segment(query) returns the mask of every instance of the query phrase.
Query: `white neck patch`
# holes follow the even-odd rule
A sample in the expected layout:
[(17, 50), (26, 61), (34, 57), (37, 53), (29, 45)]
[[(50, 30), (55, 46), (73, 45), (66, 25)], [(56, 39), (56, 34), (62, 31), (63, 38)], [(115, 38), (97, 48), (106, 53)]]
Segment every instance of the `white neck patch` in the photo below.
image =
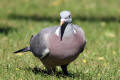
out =
[[(60, 32), (60, 27), (58, 27), (55, 32), (55, 33), (58, 37)], [(73, 33), (76, 34), (77, 33), (76, 29), (73, 28)]]
[(55, 32), (55, 33), (58, 37), (60, 32), (60, 27), (58, 27)]

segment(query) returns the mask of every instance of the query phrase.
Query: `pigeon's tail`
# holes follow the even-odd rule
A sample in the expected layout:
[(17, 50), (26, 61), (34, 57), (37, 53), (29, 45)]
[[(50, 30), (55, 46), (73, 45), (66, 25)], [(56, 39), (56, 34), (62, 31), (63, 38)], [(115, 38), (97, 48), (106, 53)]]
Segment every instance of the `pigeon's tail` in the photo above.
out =
[(14, 52), (14, 53), (25, 52), (30, 51), (30, 47), (26, 47), (26, 48), (21, 49)]

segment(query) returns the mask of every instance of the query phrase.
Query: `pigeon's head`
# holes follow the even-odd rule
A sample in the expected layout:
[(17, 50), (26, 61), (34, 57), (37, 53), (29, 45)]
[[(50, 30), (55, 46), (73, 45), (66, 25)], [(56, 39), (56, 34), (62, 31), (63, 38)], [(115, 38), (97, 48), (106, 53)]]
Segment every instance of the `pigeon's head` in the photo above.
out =
[(72, 16), (70, 12), (68, 11), (61, 11), (60, 14), (60, 19), (61, 25), (65, 23), (72, 23)]
[(68, 11), (64, 11), (60, 12), (60, 20), (61, 32), (61, 41), (63, 36), (66, 26), (68, 25), (66, 24), (72, 23), (72, 16), (70, 12)]

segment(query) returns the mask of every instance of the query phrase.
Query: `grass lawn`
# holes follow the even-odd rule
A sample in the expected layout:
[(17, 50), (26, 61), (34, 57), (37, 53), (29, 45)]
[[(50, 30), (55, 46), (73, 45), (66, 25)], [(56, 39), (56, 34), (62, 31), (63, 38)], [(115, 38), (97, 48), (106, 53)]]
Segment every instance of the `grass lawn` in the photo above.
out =
[[(119, 50), (120, 44), (120, 0), (0, 0), (0, 80), (57, 80), (55, 79), (68, 80), (72, 79), (79, 80), (120, 80), (120, 48)], [(61, 71), (60, 67), (58, 67), (57, 72), (56, 74), (52, 76), (47, 74), (46, 75), (46, 70), (42, 64), (39, 59), (35, 58), (32, 54), (33, 53), (27, 52), (26, 54), (20, 55), (14, 55), (13, 52), (24, 47), (29, 45), (29, 42), (31, 35), (37, 34), (40, 30), (46, 27), (50, 26), (59, 25), (59, 12), (62, 10), (70, 10), (73, 16), (73, 23), (81, 26), (84, 30), (86, 34), (87, 44), (85, 49), (83, 53), (74, 61), (68, 66), (68, 70), (71, 76), (64, 76)]]

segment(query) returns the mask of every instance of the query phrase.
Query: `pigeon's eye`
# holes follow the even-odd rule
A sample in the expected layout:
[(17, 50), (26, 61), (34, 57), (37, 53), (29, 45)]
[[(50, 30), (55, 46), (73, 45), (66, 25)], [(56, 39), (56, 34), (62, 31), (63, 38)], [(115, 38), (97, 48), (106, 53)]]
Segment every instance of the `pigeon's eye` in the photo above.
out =
[(71, 16), (69, 16), (64, 19), (72, 18), (71, 17)]
[(69, 15), (69, 18), (71, 18), (71, 15)]

